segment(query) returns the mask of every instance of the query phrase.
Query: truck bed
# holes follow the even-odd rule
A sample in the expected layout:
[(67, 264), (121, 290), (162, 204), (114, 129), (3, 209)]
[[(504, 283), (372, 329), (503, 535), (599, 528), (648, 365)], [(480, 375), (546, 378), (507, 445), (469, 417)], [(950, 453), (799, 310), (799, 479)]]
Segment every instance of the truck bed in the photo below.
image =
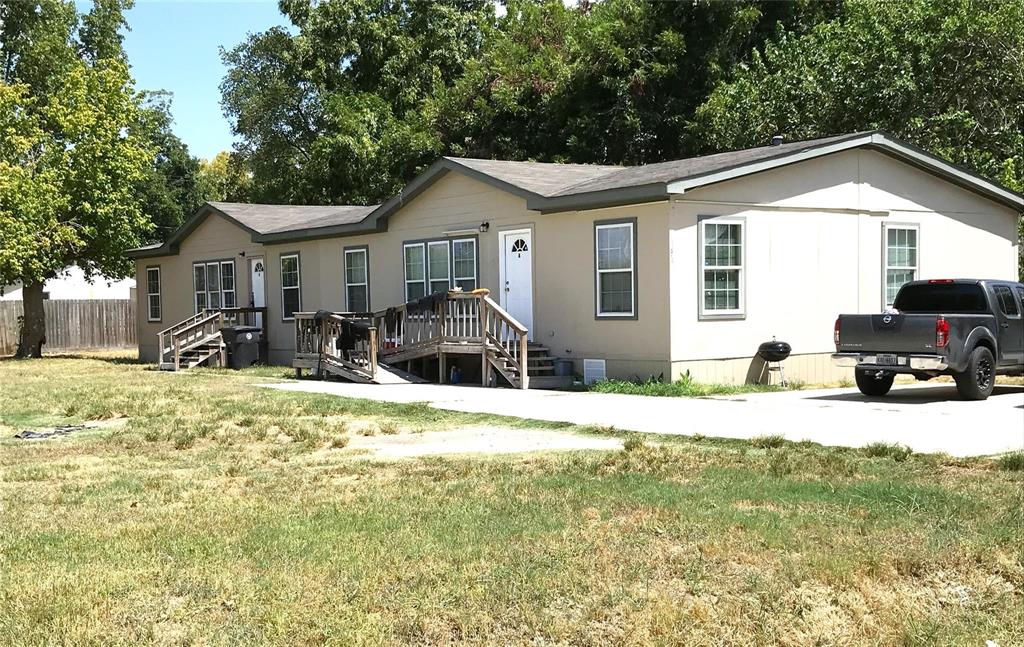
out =
[(936, 314), (898, 314), (842, 315), (840, 319), (841, 334), (837, 352), (856, 352), (933, 354), (940, 351), (935, 347), (936, 337), (936, 321), (941, 315), (950, 324), (950, 339), (963, 341), (973, 328), (986, 325), (995, 326), (994, 316), (981, 314), (975, 315), (934, 313)]

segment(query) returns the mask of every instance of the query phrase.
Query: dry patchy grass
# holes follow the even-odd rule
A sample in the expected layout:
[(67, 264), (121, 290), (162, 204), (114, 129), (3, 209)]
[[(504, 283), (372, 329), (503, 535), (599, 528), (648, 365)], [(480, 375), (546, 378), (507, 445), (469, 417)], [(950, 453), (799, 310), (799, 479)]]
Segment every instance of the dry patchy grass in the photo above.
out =
[[(0, 363), (4, 397), (0, 450), (0, 644), (591, 644), (796, 645), (1024, 643), (1024, 474), (983, 461), (912, 455), (898, 461), (889, 456), (803, 444), (673, 439), (630, 440), (623, 451), (467, 459), (434, 458), (390, 463), (354, 459), (343, 438), (369, 428), (403, 433), (479, 423), (477, 416), (256, 388), (252, 384), (280, 376), (276, 369), (167, 375), (132, 364), (71, 358)], [(111, 418), (130, 415), (127, 424), (56, 440), (30, 443), (9, 440), (9, 428)]]

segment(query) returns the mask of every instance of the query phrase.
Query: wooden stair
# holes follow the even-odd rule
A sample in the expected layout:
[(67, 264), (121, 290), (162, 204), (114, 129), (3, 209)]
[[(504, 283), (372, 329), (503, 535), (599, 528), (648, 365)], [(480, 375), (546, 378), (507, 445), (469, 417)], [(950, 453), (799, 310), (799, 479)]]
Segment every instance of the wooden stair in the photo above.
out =
[[(208, 363), (214, 356), (222, 367), (226, 364), (226, 348), (221, 331), (228, 325), (236, 326), (240, 325), (261, 327), (267, 315), (265, 307), (228, 307), (204, 309), (158, 333), (159, 369), (170, 371), (186, 370)], [(266, 358), (266, 343), (264, 338), (261, 343), (260, 357)]]
[(220, 331), (206, 336), (201, 339), (182, 348), (179, 355), (180, 364), (176, 367), (174, 362), (161, 362), (159, 366), (160, 370), (167, 370), (171, 371), (191, 369), (204, 364), (214, 357), (220, 358), (226, 350)]
[[(537, 389), (551, 389), (568, 388), (573, 385), (573, 376), (555, 376), (555, 358), (551, 356), (549, 348), (541, 344), (529, 343), (527, 347), (527, 369), (529, 378), (527, 387)], [(489, 354), (489, 361), (499, 373), (511, 385), (518, 384), (519, 372), (515, 364), (499, 353), (492, 350)]]

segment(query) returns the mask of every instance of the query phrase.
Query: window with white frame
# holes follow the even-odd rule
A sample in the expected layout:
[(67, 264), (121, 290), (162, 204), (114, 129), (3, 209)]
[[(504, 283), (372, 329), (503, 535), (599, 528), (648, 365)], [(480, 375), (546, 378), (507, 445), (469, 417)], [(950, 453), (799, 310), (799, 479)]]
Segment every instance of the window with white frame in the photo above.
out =
[(344, 250), (345, 264), (346, 306), (348, 312), (369, 312), (368, 273), (368, 251), (365, 247)]
[(630, 317), (635, 315), (635, 223), (631, 221), (595, 225), (597, 317)]
[(449, 241), (445, 240), (426, 243), (428, 256), (427, 271), (429, 293), (446, 292), (450, 287), (450, 266)]
[(194, 297), (195, 312), (199, 312), (207, 308), (231, 308), (236, 307), (235, 269), (233, 260), (225, 261), (201, 261), (193, 264)]
[(280, 263), (282, 306), (282, 319), (289, 320), (294, 318), (294, 313), (301, 310), (301, 285), (299, 256), (297, 253), (280, 255)]
[(233, 308), (237, 306), (236, 297), (234, 261), (221, 263), (220, 271), (222, 302), (222, 306), (226, 308)]
[(476, 251), (476, 239), (457, 239), (452, 241), (453, 275), (453, 286), (468, 292), (477, 289), (476, 270), (477, 266)]
[(161, 320), (162, 316), (160, 266), (153, 266), (146, 269), (148, 321), (157, 322)]
[(701, 313), (707, 315), (742, 315), (744, 311), (743, 277), (744, 267), (744, 223), (740, 220), (717, 219), (703, 221), (700, 228), (701, 242)]
[(911, 281), (916, 280), (918, 271), (918, 253), (919, 249), (918, 230), (916, 226), (898, 226), (886, 225), (884, 229), (885, 241), (884, 276), (884, 306), (888, 309), (894, 302), (897, 294), (902, 286)]
[(427, 292), (426, 283), (425, 248), (424, 243), (404, 244), (405, 286), (405, 297), (407, 302), (415, 300), (425, 296)]
[(404, 244), (405, 290), (406, 301), (413, 301), (431, 293), (442, 292), (458, 287), (467, 291), (476, 289), (478, 280), (477, 273), (477, 240), (473, 238), (427, 241)]

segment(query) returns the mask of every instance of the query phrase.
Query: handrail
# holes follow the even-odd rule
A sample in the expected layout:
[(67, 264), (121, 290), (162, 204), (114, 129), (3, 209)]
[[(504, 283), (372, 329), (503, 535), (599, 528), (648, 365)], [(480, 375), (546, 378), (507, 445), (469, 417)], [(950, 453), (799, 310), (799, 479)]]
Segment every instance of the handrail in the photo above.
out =
[(220, 312), (210, 315), (203, 319), (192, 324), (185, 328), (180, 329), (174, 332), (174, 337), (177, 338), (184, 335), (189, 332), (203, 327), (211, 321), (215, 319), (219, 319), (221, 316)]
[[(258, 325), (262, 328), (267, 315), (267, 307), (245, 306), (231, 307), (205, 308), (199, 312), (157, 333), (160, 362), (174, 362), (176, 371), (178, 366), (175, 340), (207, 324), (215, 318), (219, 318), (222, 326), (226, 319), (231, 324), (249, 324)], [(169, 344), (164, 340), (170, 335)], [(256, 319), (257, 314), (263, 319)], [(172, 352), (176, 355), (168, 357)]]
[(204, 310), (199, 312), (184, 320), (180, 321), (165, 329), (158, 332), (158, 335), (164, 335), (170, 333), (176, 329), (184, 324), (188, 323), (193, 322), (202, 316), (206, 311)]
[(528, 334), (528, 329), (500, 306), (500, 305), (488, 296), (484, 296), (484, 300), (487, 304), (489, 309), (499, 315), (508, 325), (521, 334)]
[(528, 329), (504, 309), (488, 295), (483, 295), (481, 300), (483, 325), (486, 334), (485, 345), (492, 347), (508, 360), (514, 364), (519, 376), (519, 389), (527, 389), (529, 384), (528, 365), (529, 352), (528, 345)]
[(370, 318), (370, 313), (332, 313), (325, 317), (317, 324), (314, 313), (308, 312), (295, 312), (296, 355), (315, 356), (319, 358), (334, 361), (349, 369), (356, 370), (369, 374), (371, 380), (376, 377), (378, 365), (378, 341), (376, 328), (372, 326), (353, 329), (356, 335), (350, 348), (339, 348), (338, 340), (343, 336), (343, 326), (356, 322), (366, 323)]
[[(313, 312), (295, 312), (296, 355), (306, 355), (305, 359), (328, 358), (376, 375), (378, 357), (396, 356), (400, 353), (436, 347), (439, 353), (448, 352), (443, 345), (468, 345), (482, 349), (485, 380), (494, 365), (518, 388), (528, 388), (528, 329), (490, 297), (488, 292), (450, 292), (427, 308), (419, 309), (416, 303), (406, 303), (374, 312), (332, 312), (315, 325)], [(343, 324), (356, 321), (370, 323), (369, 327), (358, 335), (355, 348), (339, 350), (336, 342)], [(405, 357), (417, 357), (415, 353)]]

